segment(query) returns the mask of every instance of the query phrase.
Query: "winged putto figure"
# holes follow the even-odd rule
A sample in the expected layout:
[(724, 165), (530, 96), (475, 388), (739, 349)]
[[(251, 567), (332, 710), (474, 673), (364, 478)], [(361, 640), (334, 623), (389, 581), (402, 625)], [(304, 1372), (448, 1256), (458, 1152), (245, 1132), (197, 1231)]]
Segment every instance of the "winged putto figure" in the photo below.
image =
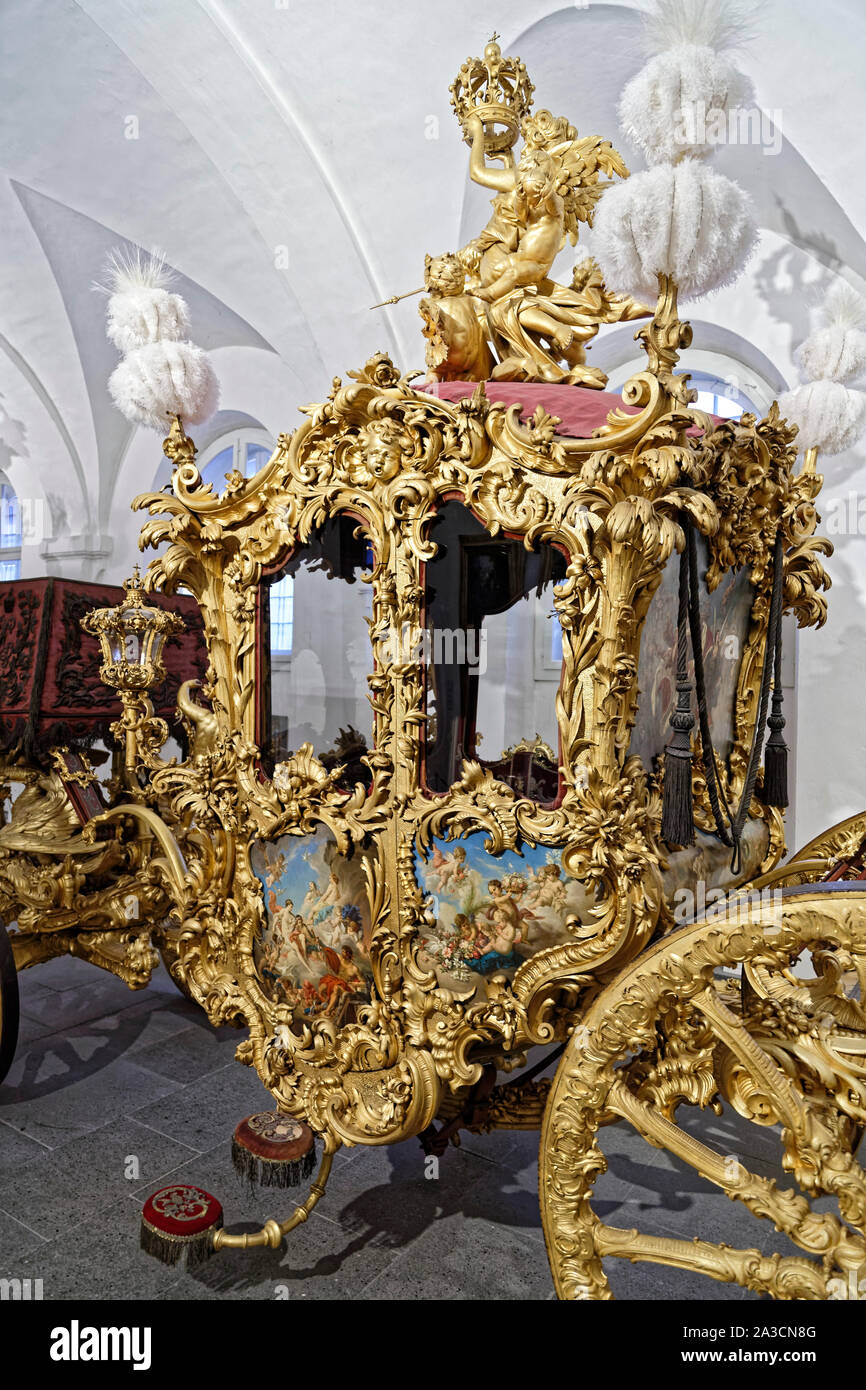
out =
[[(590, 258), (578, 262), (570, 287), (549, 279), (553, 262), (568, 240), (575, 245), (580, 222), (591, 225), (594, 209), (608, 183), (601, 175), (627, 177), (628, 171), (618, 151), (599, 137), (580, 138), (568, 120), (545, 111), (524, 115), (518, 126), (524, 144), (517, 163), (497, 124), (511, 125), (511, 145), (516, 140), (515, 97), (503, 92), (498, 104), (479, 103), (465, 87), (453, 100), (471, 151), (469, 172), (472, 180), (495, 191), (492, 216), (484, 230), (456, 254), (426, 259), (426, 297), (419, 306), (428, 343), (427, 363), (432, 381), (497, 379), (577, 384), (601, 388), (607, 383), (602, 371), (586, 366), (586, 346), (602, 324), (644, 317), (650, 311), (627, 296), (608, 294), (597, 266)], [(485, 51), (485, 65), (503, 65), (497, 45), (491, 43)]]

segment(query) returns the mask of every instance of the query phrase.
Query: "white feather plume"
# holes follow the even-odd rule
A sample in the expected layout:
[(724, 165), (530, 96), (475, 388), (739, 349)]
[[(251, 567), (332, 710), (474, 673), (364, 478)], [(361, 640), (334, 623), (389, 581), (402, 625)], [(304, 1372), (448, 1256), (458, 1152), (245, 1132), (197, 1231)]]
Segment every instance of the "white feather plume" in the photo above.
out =
[(644, 16), (647, 49), (655, 54), (686, 45), (706, 47), (719, 51), (734, 50), (745, 45), (753, 36), (755, 21), (755, 4), (736, 0), (655, 0)]
[(657, 276), (663, 272), (673, 277), (683, 297), (694, 298), (732, 282), (739, 275), (756, 245), (757, 231), (750, 198), (737, 184), (698, 160), (687, 159), (674, 166), (661, 164), (637, 173), (603, 193), (594, 221), (592, 249), (608, 284), (653, 303), (658, 293)]
[(713, 144), (698, 137), (711, 134), (721, 120), (726, 126), (728, 110), (753, 106), (755, 96), (752, 81), (739, 71), (728, 58), (707, 47), (689, 45), (670, 48), (654, 57), (624, 86), (619, 107), (620, 122), (625, 132), (651, 163), (670, 162), (681, 156), (705, 156), (712, 152)]
[(799, 434), (798, 443), (802, 449), (814, 447), (823, 453), (831, 455), (843, 452), (857, 442), (866, 429), (866, 393), (848, 388), (839, 382), (828, 380), (816, 380), (799, 386), (780, 396), (778, 402), (781, 415), (790, 423), (798, 426)]
[(171, 270), (167, 267), (165, 253), (157, 249), (147, 253), (137, 246), (125, 245), (111, 249), (107, 259), (105, 272), (109, 282), (108, 288), (98, 283), (95, 288), (105, 293), (118, 293), (145, 288), (168, 288), (173, 278)]
[(861, 377), (866, 369), (866, 334), (862, 330), (831, 325), (817, 330), (806, 339), (795, 352), (794, 356), (806, 378), (812, 381), (824, 379), (842, 383), (850, 383)]
[(820, 318), (824, 324), (844, 329), (857, 329), (866, 328), (866, 300), (847, 282), (838, 280), (828, 293), (821, 308)]
[(190, 342), (158, 341), (148, 343), (133, 350), (122, 360), (109, 379), (109, 390), (116, 405), (130, 421), (149, 426), (163, 433), (167, 432), (171, 416), (180, 415), (185, 425), (201, 424), (217, 410), (219, 399), (218, 381), (207, 353)]
[(179, 341), (188, 337), (190, 321), (188, 308), (184, 298), (168, 289), (172, 277), (165, 265), (164, 255), (159, 252), (148, 255), (137, 248), (117, 248), (110, 256), (107, 271), (110, 286), (106, 330), (108, 337), (123, 354), (149, 343), (162, 340)]
[(794, 356), (806, 378), (810, 380), (827, 379), (845, 383), (853, 382), (866, 371), (866, 301), (845, 281), (837, 281), (823, 301), (816, 315), (818, 326), (795, 351)]
[(181, 296), (158, 287), (142, 288), (111, 295), (108, 303), (106, 328), (107, 336), (123, 354), (151, 342), (162, 341), (180, 341), (188, 336), (190, 324), (188, 306)]
[(107, 264), (108, 287), (96, 286), (109, 295), (107, 314), (107, 336), (125, 354), (108, 381), (110, 394), (121, 412), (133, 423), (143, 424), (166, 433), (172, 415), (180, 415), (187, 426), (202, 423), (216, 411), (219, 399), (219, 384), (207, 353), (188, 339), (191, 318), (184, 298), (170, 289), (172, 277), (162, 252), (144, 253), (138, 247), (115, 249)]

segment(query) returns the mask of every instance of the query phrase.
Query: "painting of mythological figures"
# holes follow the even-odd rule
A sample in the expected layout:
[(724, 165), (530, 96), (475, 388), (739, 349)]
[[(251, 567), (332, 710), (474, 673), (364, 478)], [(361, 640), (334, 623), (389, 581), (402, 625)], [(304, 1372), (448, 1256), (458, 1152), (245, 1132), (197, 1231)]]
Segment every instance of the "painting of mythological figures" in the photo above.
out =
[(581, 923), (591, 922), (590, 901), (581, 884), (563, 873), (558, 850), (542, 846), (492, 856), (484, 850), (486, 835), (481, 831), (455, 843), (434, 839), (427, 859), (416, 853), (417, 877), (426, 895), (430, 924), (422, 939), (422, 959), (434, 968), (445, 983), (481, 981), (498, 973), (511, 974), (537, 951), (571, 935), (567, 923), (579, 931)]
[(273, 998), (291, 1005), (297, 1018), (325, 1014), (339, 1023), (355, 1021), (358, 1006), (369, 999), (371, 976), (369, 952), (370, 916), (361, 857), (348, 859), (338, 854), (332, 835), (322, 828), (315, 835), (303, 838), (286, 836), (272, 843), (257, 843), (252, 848), (251, 866), (263, 885), (266, 907), (266, 923), (256, 944), (255, 959), (261, 981)]

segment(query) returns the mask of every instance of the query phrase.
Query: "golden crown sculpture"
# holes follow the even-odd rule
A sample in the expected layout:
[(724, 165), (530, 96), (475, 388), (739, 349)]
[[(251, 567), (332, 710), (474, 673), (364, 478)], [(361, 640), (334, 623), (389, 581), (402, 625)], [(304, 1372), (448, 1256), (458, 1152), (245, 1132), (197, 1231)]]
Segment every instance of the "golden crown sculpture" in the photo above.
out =
[(483, 58), (467, 58), (450, 88), (452, 106), (460, 122), (467, 143), (472, 143), (471, 136), (467, 134), (467, 119), (476, 115), (485, 125), (485, 144), (489, 154), (502, 153), (512, 147), (517, 139), (522, 121), (531, 109), (534, 88), (521, 58), (503, 57), (497, 40), (499, 35), (495, 33), (484, 49)]

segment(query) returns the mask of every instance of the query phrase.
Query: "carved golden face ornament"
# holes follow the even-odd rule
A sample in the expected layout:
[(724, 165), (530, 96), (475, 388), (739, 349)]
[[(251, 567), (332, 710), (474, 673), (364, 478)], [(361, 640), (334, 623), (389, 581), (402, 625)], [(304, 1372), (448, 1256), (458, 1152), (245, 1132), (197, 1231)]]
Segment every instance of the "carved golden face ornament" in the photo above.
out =
[(357, 451), (360, 462), (359, 475), (362, 481), (366, 477), (369, 481), (388, 482), (397, 476), (403, 465), (404, 452), (409, 452), (409, 440), (399, 425), (389, 420), (367, 424), (360, 430)]

